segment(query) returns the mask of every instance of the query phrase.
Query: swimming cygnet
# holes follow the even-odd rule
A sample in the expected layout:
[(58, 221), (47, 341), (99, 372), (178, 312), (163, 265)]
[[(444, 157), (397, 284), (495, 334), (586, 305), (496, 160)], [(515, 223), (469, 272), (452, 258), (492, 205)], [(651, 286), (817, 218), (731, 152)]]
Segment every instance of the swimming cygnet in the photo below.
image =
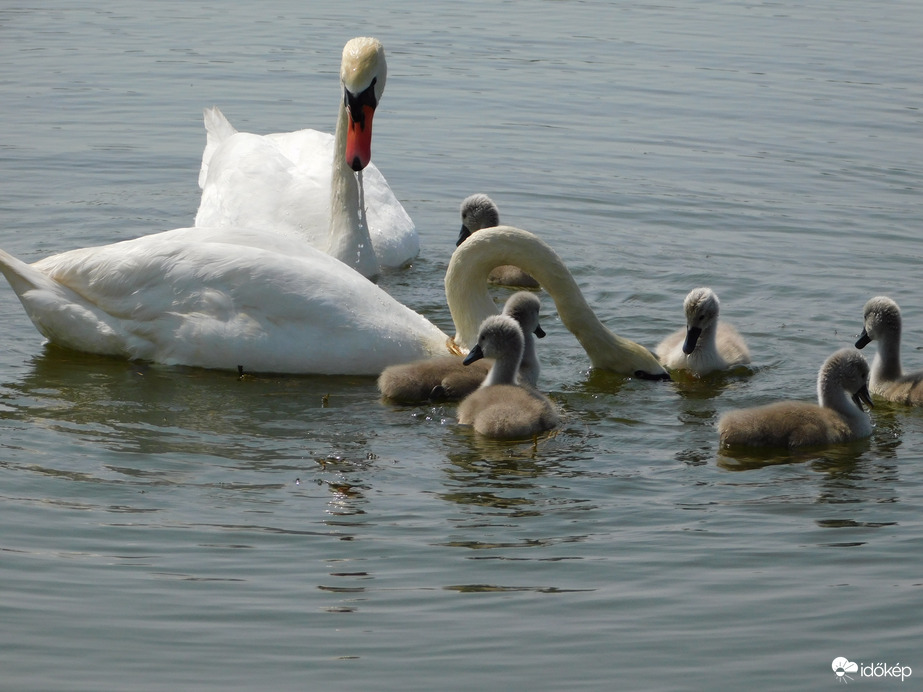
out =
[(724, 370), (750, 362), (749, 350), (744, 340), (733, 326), (719, 320), (719, 299), (712, 289), (704, 287), (693, 289), (684, 299), (684, 309), (687, 325), (686, 329), (676, 331), (661, 342), (655, 351), (663, 366), (670, 370), (688, 370), (700, 376), (719, 370)]
[(902, 325), (900, 310), (896, 302), (887, 297), (879, 296), (868, 301), (864, 308), (864, 327), (855, 344), (856, 348), (862, 349), (873, 340), (878, 341), (878, 349), (872, 363), (870, 381), (870, 389), (872, 393), (889, 401), (911, 405), (923, 405), (923, 371), (903, 374), (900, 358), (900, 345)]
[[(490, 360), (480, 360), (468, 366), (463, 363), (463, 358), (458, 356), (443, 356), (390, 366), (383, 371), (378, 379), (378, 388), (385, 397), (399, 403), (420, 403), (432, 400), (445, 401), (460, 400), (478, 388), (486, 377), (492, 364)], [(536, 295), (525, 290), (512, 295), (505, 303), (503, 313), (512, 317), (518, 322), (524, 335), (523, 354), (519, 369), (520, 382), (533, 386), (537, 384), (540, 369), (534, 339), (546, 336), (539, 323), (540, 301)]]
[(477, 342), (463, 362), (470, 364), (484, 357), (493, 357), (495, 362), (483, 384), (460, 403), (458, 410), (459, 423), (473, 426), (478, 433), (494, 439), (522, 439), (532, 437), (557, 426), (559, 421), (557, 412), (549, 399), (531, 387), (516, 385), (517, 377), (523, 350), (523, 335), (518, 323), (507, 315), (498, 315), (485, 318), (480, 330)]
[(870, 367), (860, 353), (854, 349), (844, 348), (831, 355), (821, 367), (817, 381), (818, 405), (797, 401), (785, 401), (759, 407), (736, 410), (727, 413), (718, 421), (720, 447), (784, 447), (791, 448), (832, 444), (865, 438), (871, 434), (872, 427), (868, 413), (862, 408), (862, 403), (872, 406), (867, 387)]
[[(462, 222), (461, 230), (456, 243), (456, 247), (460, 245), (472, 234), (481, 229), (499, 226), (499, 211), (497, 206), (486, 194), (472, 194), (462, 202), (460, 209)], [(495, 268), (489, 273), (488, 282), (492, 284), (528, 288), (540, 288), (539, 284), (533, 277), (512, 265), (503, 265)]]

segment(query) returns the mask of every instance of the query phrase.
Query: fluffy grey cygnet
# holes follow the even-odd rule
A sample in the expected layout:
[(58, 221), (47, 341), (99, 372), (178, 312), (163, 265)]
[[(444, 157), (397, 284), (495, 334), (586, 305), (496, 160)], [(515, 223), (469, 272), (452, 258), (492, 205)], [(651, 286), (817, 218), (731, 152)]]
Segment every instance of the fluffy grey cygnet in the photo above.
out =
[[(412, 404), (430, 401), (453, 401), (462, 399), (480, 386), (489, 372), (492, 361), (479, 360), (466, 367), (461, 356), (444, 356), (391, 366), (385, 369), (378, 378), (378, 388), (385, 397), (395, 402)], [(519, 368), (519, 382), (533, 386), (537, 385), (540, 369), (534, 338), (543, 338), (545, 334), (540, 325), (539, 317), (541, 302), (535, 294), (525, 291), (514, 293), (506, 302), (503, 312), (516, 320), (521, 327), (524, 337), (523, 353)]]
[(687, 370), (699, 376), (750, 363), (750, 355), (746, 343), (734, 327), (719, 320), (719, 299), (711, 288), (703, 287), (691, 290), (684, 300), (684, 309), (687, 326), (665, 338), (656, 349), (656, 353), (663, 366), (669, 370)]
[(870, 380), (870, 391), (875, 395), (892, 402), (916, 406), (923, 405), (923, 370), (907, 374), (903, 373), (900, 357), (900, 345), (902, 329), (902, 320), (900, 310), (897, 303), (888, 297), (880, 296), (869, 300), (864, 307), (864, 325), (855, 346), (861, 350), (872, 341), (878, 342), (877, 352), (872, 362)]
[(554, 406), (548, 398), (531, 387), (518, 385), (517, 381), (519, 366), (523, 351), (523, 335), (518, 323), (507, 315), (498, 315), (487, 318), (482, 324), (477, 343), (470, 351), (464, 362), (470, 364), (483, 357), (491, 357), (495, 360), (488, 376), (480, 387), (461, 402), (458, 409), (458, 419), (461, 424), (472, 425), (477, 432), (487, 437), (498, 439), (524, 439), (532, 437), (558, 426), (559, 418)]
[(758, 407), (737, 410), (727, 413), (719, 420), (718, 428), (721, 447), (778, 447), (793, 448), (833, 444), (865, 438), (871, 434), (872, 428), (870, 417), (861, 404), (872, 406), (868, 391), (869, 365), (860, 353), (854, 349), (844, 348), (831, 355), (821, 367), (817, 381), (818, 405), (799, 401), (785, 401)]
[[(460, 209), (462, 225), (455, 247), (460, 245), (472, 234), (481, 229), (495, 227), (500, 225), (498, 206), (487, 195), (478, 193), (469, 196), (462, 203)], [(495, 268), (490, 272), (488, 279), (489, 283), (507, 286), (529, 288), (540, 288), (539, 283), (531, 276), (517, 267), (510, 265), (503, 265)]]

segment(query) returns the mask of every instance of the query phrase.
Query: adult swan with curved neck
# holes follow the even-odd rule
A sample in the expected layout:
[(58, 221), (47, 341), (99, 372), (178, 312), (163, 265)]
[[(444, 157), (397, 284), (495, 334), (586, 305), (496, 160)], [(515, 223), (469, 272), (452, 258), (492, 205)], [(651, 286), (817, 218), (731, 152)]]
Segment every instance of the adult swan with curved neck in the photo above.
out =
[(509, 226), (499, 226), (474, 233), (454, 251), (446, 274), (445, 283), (447, 300), (457, 331), (455, 341), (469, 348), (477, 342), (478, 331), (483, 318), (498, 311), (487, 289), (487, 280), (491, 270), (500, 265), (515, 265), (535, 278), (554, 301), (562, 322), (575, 336), (589, 356), (594, 367), (646, 379), (669, 379), (668, 375), (650, 351), (636, 343), (614, 334), (602, 324), (584, 298), (575, 280), (556, 252), (546, 243), (529, 232)]
[(458, 332), (452, 339), (436, 326), (339, 261), (286, 236), (249, 229), (178, 229), (101, 247), (76, 249), (28, 265), (0, 249), (0, 267), (39, 332), (53, 343), (80, 351), (176, 365), (254, 372), (377, 375), (387, 366), (431, 356), (464, 353), (475, 344), (482, 319), (498, 312), (487, 291), (487, 276), (493, 267), (515, 262), (538, 279), (554, 300), (562, 320), (583, 345), (595, 367), (641, 377), (667, 378), (665, 371), (646, 349), (607, 330), (592, 312), (560, 258), (548, 245), (527, 231), (508, 227), (483, 230), (454, 251), (445, 279), (448, 304)]
[[(419, 239), (413, 223), (377, 168), (370, 163), (372, 120), (385, 86), (387, 71), (384, 50), (379, 40), (364, 37), (351, 39), (344, 47), (340, 73), (342, 89), (335, 135), (309, 129), (263, 136), (238, 132), (217, 108), (205, 109), (207, 137), (199, 178), (202, 196), (194, 225), (201, 227), (241, 227), (286, 233), (330, 254), (370, 278), (383, 268), (403, 267), (419, 253)], [(357, 186), (357, 174), (361, 183), (361, 194)]]

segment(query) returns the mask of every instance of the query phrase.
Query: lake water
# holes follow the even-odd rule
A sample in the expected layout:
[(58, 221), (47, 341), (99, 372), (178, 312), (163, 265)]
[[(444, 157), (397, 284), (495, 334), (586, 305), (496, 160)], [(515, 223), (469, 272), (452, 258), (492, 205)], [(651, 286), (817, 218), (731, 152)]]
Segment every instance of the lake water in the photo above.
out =
[[(381, 279), (388, 292), (451, 330), (441, 280), (459, 228), (458, 203), (471, 192), (488, 192), (499, 204), (503, 221), (532, 230), (557, 248), (605, 324), (650, 348), (683, 324), (682, 299), (693, 286), (711, 285), (722, 299), (722, 315), (747, 337), (755, 362), (752, 376), (653, 384), (595, 371), (545, 296), (542, 385), (566, 416), (560, 433), (532, 444), (488, 444), (455, 423), (454, 408), (383, 405), (371, 378), (268, 377), (239, 381), (235, 374), (123, 362), (45, 346), (7, 285), (0, 286), (0, 687), (11, 690), (442, 689), (817, 689), (834, 686), (833, 658), (912, 667), (909, 686), (923, 678), (923, 411), (880, 404), (871, 440), (807, 455), (720, 456), (714, 423), (724, 410), (786, 398), (813, 400), (817, 368), (829, 353), (856, 340), (866, 299), (889, 294), (904, 310), (904, 367), (923, 369), (923, 163), (923, 4), (913, 0), (875, 2), (395, 2), (26, 2), (0, 5), (0, 246), (26, 260), (191, 224), (197, 206), (203, 106), (218, 104), (238, 128), (263, 133), (335, 125), (340, 48), (352, 35), (376, 35), (389, 52), (389, 83), (375, 125), (374, 159), (419, 227), (423, 252), (411, 269)], [(861, 676), (854, 682), (881, 687), (901, 682)]]

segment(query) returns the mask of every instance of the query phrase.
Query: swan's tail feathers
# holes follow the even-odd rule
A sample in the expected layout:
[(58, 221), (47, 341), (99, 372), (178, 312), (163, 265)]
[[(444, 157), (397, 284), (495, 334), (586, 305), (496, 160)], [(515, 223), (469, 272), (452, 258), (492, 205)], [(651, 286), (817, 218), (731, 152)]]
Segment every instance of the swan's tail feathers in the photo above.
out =
[(217, 106), (204, 108), (204, 120), (207, 136), (206, 145), (203, 154), (199, 177), (199, 186), (204, 189), (210, 161), (214, 153), (222, 142), (238, 132), (226, 118)]
[(75, 292), (28, 264), (0, 249), (0, 271), (7, 279), (37, 330), (49, 340), (62, 346), (78, 350), (107, 355), (123, 355), (127, 353), (110, 316), (81, 297)]
[(7, 279), (14, 291), (20, 298), (29, 291), (38, 290), (46, 290), (56, 283), (26, 263), (0, 249), (0, 271)]

